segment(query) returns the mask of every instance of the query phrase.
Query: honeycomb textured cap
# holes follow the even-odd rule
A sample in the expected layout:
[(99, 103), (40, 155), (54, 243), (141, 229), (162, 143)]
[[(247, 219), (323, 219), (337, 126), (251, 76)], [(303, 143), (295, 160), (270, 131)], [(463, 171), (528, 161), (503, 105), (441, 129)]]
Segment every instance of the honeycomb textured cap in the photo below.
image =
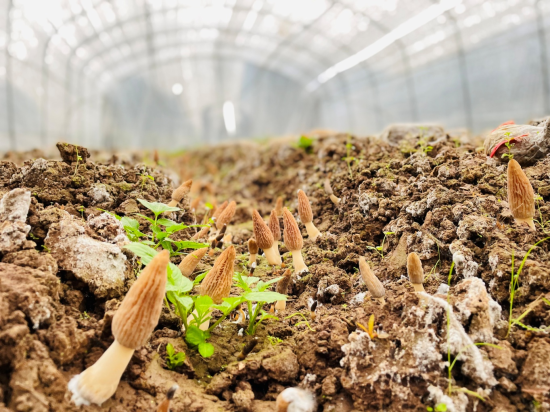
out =
[(271, 248), (274, 242), (274, 238), (271, 231), (257, 210), (253, 210), (252, 213), (253, 227), (254, 233), (258, 247), (265, 250)]
[(516, 160), (511, 159), (508, 164), (507, 176), (508, 180), (508, 185), (507, 183), (509, 205), (513, 216), (518, 219), (530, 219), (534, 217), (535, 213), (535, 207), (534, 192), (532, 186), (524, 172), (519, 164)]
[(222, 229), (224, 225), (228, 225), (235, 214), (236, 210), (236, 203), (235, 201), (231, 201), (218, 216), (216, 223), (216, 226), (218, 230)]
[(188, 276), (192, 274), (200, 260), (202, 259), (208, 250), (207, 246), (206, 248), (202, 248), (197, 250), (190, 253), (183, 259), (179, 265), (179, 268), (184, 276)]
[(200, 295), (207, 295), (211, 297), (215, 304), (220, 304), (223, 302), (223, 298), (228, 297), (230, 292), (233, 276), (234, 261), (236, 256), (235, 246), (231, 245), (224, 251), (220, 255), (216, 260), (213, 267), (205, 277), (201, 284), (200, 291)]
[(422, 284), (424, 275), (423, 271), (422, 264), (418, 255), (414, 251), (408, 255), (407, 262), (407, 269), (409, 278), (412, 284)]
[(276, 290), (279, 293), (283, 294), (287, 294), (288, 288), (292, 279), (292, 271), (288, 268), (283, 275), (283, 278), (277, 283)]
[(289, 212), (287, 208), (283, 208), (283, 213), (284, 235), (284, 242), (288, 249), (292, 251), (301, 250), (303, 246), (303, 238), (300, 231), (297, 223), (293, 215)]
[(276, 203), (275, 210), (278, 217), (281, 217), (283, 212), (283, 200), (282, 196), (279, 196), (276, 201)]
[(188, 180), (183, 183), (176, 189), (172, 192), (172, 200), (179, 202), (189, 193), (193, 182), (192, 180)]
[(269, 221), (269, 227), (272, 233), (273, 237), (275, 241), (279, 241), (281, 238), (281, 234), (279, 218), (278, 218), (275, 210), (272, 210)]
[(223, 211), (224, 211), (228, 204), (228, 201), (226, 200), (220, 205), (216, 208), (212, 216), (212, 218), (217, 219)]
[(361, 275), (369, 291), (374, 298), (380, 298), (384, 297), (385, 293), (385, 288), (376, 276), (372, 271), (370, 267), (366, 261), (364, 257), (360, 257), (359, 262), (359, 266)]
[(248, 240), (248, 249), (250, 254), (254, 254), (254, 255), (258, 253), (259, 248), (255, 239), (252, 238)]
[(298, 190), (298, 211), (300, 218), (304, 224), (307, 223), (312, 222), (313, 218), (313, 214), (309, 200), (306, 194), (302, 190)]
[(128, 348), (135, 349), (145, 344), (158, 322), (161, 313), (167, 278), (167, 267), (169, 263), (169, 252), (165, 250), (156, 255), (141, 273), (130, 289), (114, 316), (112, 324), (112, 332), (118, 343)]

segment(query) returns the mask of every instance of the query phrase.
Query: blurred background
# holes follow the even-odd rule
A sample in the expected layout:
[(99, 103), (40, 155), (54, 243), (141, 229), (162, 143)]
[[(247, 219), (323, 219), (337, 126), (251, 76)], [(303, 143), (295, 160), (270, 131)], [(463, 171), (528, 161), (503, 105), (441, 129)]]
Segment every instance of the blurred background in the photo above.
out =
[(519, 122), (550, 113), (549, 68), (550, 24), (550, 0), (62, 0), (0, 0), (0, 151), (50, 147), (60, 140), (96, 148), (114, 149), (155, 148), (172, 150), (203, 144), (211, 144), (239, 137), (260, 138), (323, 128), (361, 134), (374, 133), (395, 122), (438, 122), (449, 128), (467, 128), (476, 134), (511, 118)]

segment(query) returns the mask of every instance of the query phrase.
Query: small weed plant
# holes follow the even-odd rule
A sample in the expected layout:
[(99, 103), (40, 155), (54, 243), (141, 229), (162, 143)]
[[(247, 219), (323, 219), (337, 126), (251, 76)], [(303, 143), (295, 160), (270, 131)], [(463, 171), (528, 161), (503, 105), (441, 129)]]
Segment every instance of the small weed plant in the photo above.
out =
[(353, 162), (357, 163), (360, 161), (351, 155), (351, 151), (354, 147), (352, 143), (351, 142), (351, 136), (348, 136), (348, 139), (346, 145), (346, 156), (342, 158), (342, 160), (346, 161), (348, 169), (350, 175), (350, 179), (353, 179), (353, 173), (351, 167), (351, 166)]
[(434, 406), (436, 407), (429, 407), (429, 406), (426, 408), (428, 412), (434, 412), (432, 411), (439, 412), (446, 412), (447, 410), (447, 405), (444, 403), (440, 403), (436, 405)]
[(504, 135), (507, 136), (506, 141), (504, 144), (508, 150), (508, 152), (503, 154), (502, 154), (501, 158), (505, 159), (506, 158), (509, 160), (513, 159), (513, 155), (511, 152), (511, 150), (514, 145), (514, 143), (510, 142), (514, 139), (511, 137), (510, 138), (511, 132), (504, 133), (506, 134)]
[(169, 369), (173, 370), (180, 366), (184, 364), (186, 357), (185, 352), (176, 352), (172, 344), (168, 343), (166, 347), (167, 356), (166, 357), (166, 362)]
[(150, 175), (145, 171), (143, 171), (140, 175), (141, 188), (140, 191), (142, 194), (144, 190), (147, 182), (149, 180), (154, 181), (154, 177)]
[(509, 288), (510, 298), (509, 317), (508, 328), (506, 338), (509, 336), (511, 329), (515, 324), (528, 330), (535, 331), (544, 331), (549, 329), (547, 328), (543, 329), (535, 328), (526, 325), (521, 322), (526, 315), (533, 310), (536, 305), (542, 301), (550, 305), (550, 301), (542, 295), (540, 296), (528, 306), (527, 310), (522, 313), (519, 317), (513, 319), (513, 306), (515, 295), (519, 287), (519, 279), (526, 261), (529, 256), (536, 246), (549, 239), (550, 237), (547, 237), (535, 243), (528, 251), (525, 255), (516, 273), (514, 273), (514, 254), (512, 251), (510, 290)]
[(281, 343), (283, 342), (283, 340), (277, 337), (272, 336), (268, 335), (267, 338), (269, 342), (272, 346), (276, 346)]
[(382, 257), (380, 258), (384, 258), (383, 250), (385, 241), (387, 236), (393, 235), (396, 233), (394, 232), (386, 231), (388, 232), (383, 232), (384, 234), (383, 240), (381, 245), (379, 246), (374, 247), (372, 246), (367, 246), (367, 249), (374, 250)]
[(79, 162), (83, 160), (81, 156), (80, 156), (78, 151), (78, 147), (79, 146), (75, 145), (76, 156), (77, 160), (76, 162), (75, 171), (73, 175), (73, 179), (78, 173)]
[(311, 154), (313, 151), (313, 139), (306, 136), (302, 135), (299, 139), (297, 144), (295, 145), (299, 148), (303, 149), (306, 153)]
[(550, 222), (549, 220), (545, 220), (542, 214), (542, 212), (540, 208), (540, 202), (543, 201), (543, 197), (539, 194), (537, 193), (535, 197), (535, 202), (536, 200), (537, 207), (539, 214), (539, 219), (534, 219), (534, 223), (535, 222), (539, 225), (541, 229), (544, 234), (550, 234)]

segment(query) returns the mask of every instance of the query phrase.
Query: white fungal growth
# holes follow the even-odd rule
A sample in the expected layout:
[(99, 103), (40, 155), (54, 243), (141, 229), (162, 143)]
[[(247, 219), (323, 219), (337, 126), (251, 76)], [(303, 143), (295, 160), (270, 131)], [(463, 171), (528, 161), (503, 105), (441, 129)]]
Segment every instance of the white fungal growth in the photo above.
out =
[(435, 320), (435, 316), (440, 316), (442, 311), (444, 312), (443, 316), (448, 316), (450, 323), (447, 339), (441, 342), (441, 351), (444, 352), (449, 348), (452, 355), (456, 356), (460, 354), (460, 360), (463, 362), (462, 367), (462, 373), (471, 378), (477, 383), (486, 385), (491, 387), (497, 384), (493, 374), (493, 366), (491, 362), (483, 357), (479, 349), (474, 343), (454, 314), (452, 307), (443, 299), (421, 292), (420, 294), (428, 304), (425, 320), (427, 324), (431, 324)]
[(416, 339), (412, 348), (412, 352), (416, 360), (416, 363), (420, 371), (426, 372), (428, 367), (440, 363), (442, 368), (444, 365), (441, 361), (441, 355), (438, 350), (437, 345), (439, 340), (432, 329), (428, 329), (416, 335)]
[(94, 204), (97, 204), (112, 200), (111, 199), (111, 197), (104, 184), (93, 184), (91, 189), (87, 192), (88, 196), (92, 199)]
[(435, 386), (429, 385), (428, 388), (429, 395), (429, 399), (433, 400), (433, 405), (445, 404), (447, 408), (447, 412), (465, 412), (468, 404), (468, 399), (467, 395), (461, 392), (457, 392), (455, 396), (451, 397), (444, 393), (440, 388)]
[(478, 269), (479, 265), (475, 261), (468, 259), (462, 251), (459, 250), (453, 253), (453, 261), (455, 265), (457, 273), (461, 274), (464, 278), (468, 278), (476, 276)]
[(447, 284), (443, 283), (441, 283), (436, 292), (436, 294), (446, 295), (449, 291), (449, 287)]
[(332, 284), (325, 289), (325, 293), (327, 293), (334, 296), (340, 293), (340, 287), (336, 284)]
[(366, 294), (366, 292), (363, 292), (359, 293), (352, 298), (350, 302), (350, 305), (354, 306), (357, 305), (361, 305), (363, 302), (365, 298)]
[(370, 195), (366, 192), (361, 193), (361, 191), (359, 191), (359, 195), (358, 204), (362, 211), (364, 215), (367, 215), (370, 210), (371, 206), (377, 206), (378, 204), (378, 198), (374, 196), (368, 196)]

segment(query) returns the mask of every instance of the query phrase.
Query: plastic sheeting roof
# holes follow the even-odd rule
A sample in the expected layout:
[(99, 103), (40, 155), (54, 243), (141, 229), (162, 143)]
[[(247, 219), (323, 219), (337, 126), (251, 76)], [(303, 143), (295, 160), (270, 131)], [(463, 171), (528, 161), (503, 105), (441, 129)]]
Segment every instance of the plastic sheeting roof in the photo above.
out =
[[(323, 126), (361, 133), (378, 131), (388, 123), (398, 121), (439, 121), (451, 127), (463, 126), (479, 130), (512, 116), (519, 120), (550, 113), (548, 77), (548, 19), (550, 0), (339, 0), (0, 0), (0, 150), (45, 146), (62, 139), (96, 147), (157, 147), (172, 148), (223, 140), (234, 135), (260, 137)], [(235, 130), (227, 126), (227, 116), (235, 113)]]

